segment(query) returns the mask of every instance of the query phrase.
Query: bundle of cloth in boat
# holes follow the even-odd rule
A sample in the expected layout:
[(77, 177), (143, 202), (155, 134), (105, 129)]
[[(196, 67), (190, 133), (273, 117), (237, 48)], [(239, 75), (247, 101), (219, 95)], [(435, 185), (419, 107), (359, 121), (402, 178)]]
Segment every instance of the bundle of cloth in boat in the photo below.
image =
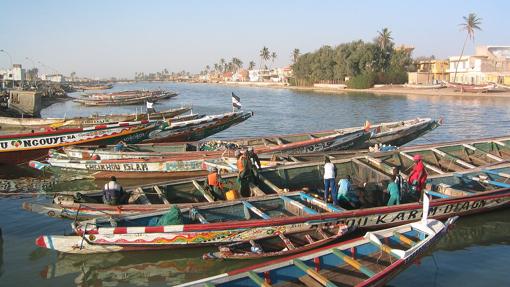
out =
[(154, 217), (149, 220), (148, 225), (149, 226), (157, 226), (174, 225), (178, 225), (183, 224), (183, 218), (182, 214), (180, 210), (176, 205), (172, 205), (169, 209), (168, 212), (159, 217)]

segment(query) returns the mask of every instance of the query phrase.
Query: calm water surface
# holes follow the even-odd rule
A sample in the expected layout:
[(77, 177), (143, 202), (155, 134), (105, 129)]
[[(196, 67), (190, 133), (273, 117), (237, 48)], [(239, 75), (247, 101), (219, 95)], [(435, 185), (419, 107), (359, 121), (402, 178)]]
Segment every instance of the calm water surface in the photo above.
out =
[[(390, 121), (420, 117), (444, 118), (444, 125), (412, 143), (416, 144), (503, 135), (510, 134), (510, 99), (492, 99), (485, 95), (480, 97), (379, 96), (368, 94), (356, 94), (336, 95), (275, 89), (227, 87), (216, 85), (160, 83), (138, 83), (114, 86), (114, 90), (153, 88), (159, 87), (173, 89), (179, 93), (178, 97), (158, 104), (156, 108), (160, 110), (192, 103), (194, 112), (211, 114), (229, 111), (232, 91), (240, 97), (245, 110), (254, 111), (255, 116), (245, 122), (215, 136), (221, 138), (292, 133), (363, 125), (366, 119), (372, 122)], [(24, 284), (39, 286), (162, 286), (176, 284), (252, 264), (254, 262), (201, 261), (201, 254), (212, 249), (179, 250), (152, 252), (142, 252), (81, 256), (66, 256), (35, 247), (34, 241), (37, 236), (43, 234), (60, 234), (70, 231), (69, 221), (37, 216), (20, 209), (22, 202), (28, 200), (48, 200), (43, 197), (10, 197), (0, 199), (0, 227), (3, 232), (3, 242), (0, 246), (0, 286), (20, 286)], [(484, 215), (462, 218), (448, 237), (444, 238), (435, 249), (434, 255), (423, 258), (419, 265), (414, 265), (390, 282), (394, 286), (509, 286), (510, 246), (510, 211), (504, 210)], [(56, 104), (42, 111), (42, 115), (47, 117), (86, 116), (93, 112), (104, 113), (135, 112), (136, 107), (115, 107), (85, 108), (70, 101)], [(3, 182), (0, 188), (21, 189), (39, 189), (43, 186), (51, 186), (53, 180), (46, 178), (26, 178), (12, 182)], [(58, 189), (93, 189), (93, 184), (85, 182), (69, 182), (58, 185)], [(10, 170), (3, 169), (2, 174), (11, 174)]]

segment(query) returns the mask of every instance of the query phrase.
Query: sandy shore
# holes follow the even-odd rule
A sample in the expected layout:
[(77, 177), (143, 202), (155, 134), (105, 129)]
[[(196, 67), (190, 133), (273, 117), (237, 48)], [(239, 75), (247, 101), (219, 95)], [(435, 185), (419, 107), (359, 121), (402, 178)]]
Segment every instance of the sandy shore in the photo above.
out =
[(300, 91), (309, 91), (323, 93), (332, 93), (336, 94), (353, 93), (371, 93), (381, 95), (415, 95), (438, 96), (486, 97), (497, 98), (510, 98), (510, 90), (505, 90), (493, 91), (486, 93), (455, 92), (453, 88), (429, 89), (419, 89), (407, 88), (401, 85), (378, 87), (379, 88), (361, 89), (350, 89), (346, 88), (344, 89), (333, 87), (335, 88), (315, 87), (304, 87), (286, 86), (282, 84), (266, 83), (240, 82), (221, 82), (216, 84), (220, 85), (249, 87), (260, 88), (267, 88), (286, 89)]

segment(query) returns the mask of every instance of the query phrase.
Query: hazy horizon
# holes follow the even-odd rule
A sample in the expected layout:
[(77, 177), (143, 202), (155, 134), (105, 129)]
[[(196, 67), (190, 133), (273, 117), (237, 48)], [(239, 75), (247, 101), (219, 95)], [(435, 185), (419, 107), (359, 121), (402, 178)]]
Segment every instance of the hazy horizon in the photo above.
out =
[[(10, 54), (14, 63), (22, 64), (27, 69), (34, 65), (27, 57), (31, 58), (42, 73), (52, 73), (56, 70), (66, 75), (74, 71), (78, 76), (95, 77), (121, 77), (132, 78), (135, 72), (156, 72), (161, 70), (198, 72), (208, 65), (213, 66), (221, 57), (228, 61), (233, 57), (241, 58), (245, 67), (252, 60), (259, 64), (259, 52), (264, 45), (279, 55), (273, 66), (290, 65), (292, 49), (299, 48), (302, 53), (314, 51), (324, 45), (335, 45), (356, 40), (372, 41), (378, 31), (385, 27), (390, 28), (395, 43), (415, 46), (413, 57), (435, 55), (437, 59), (459, 54), (465, 37), (459, 26), (465, 16), (472, 12), (482, 19), (481, 31), (476, 31), (475, 43), (470, 42), (466, 47), (466, 54), (473, 53), (475, 45), (509, 45), (510, 33), (506, 14), (510, 7), (508, 2), (443, 1), (411, 2), (387, 1), (383, 2), (359, 1), (355, 3), (335, 1), (279, 1), (274, 3), (266, 0), (253, 2), (231, 1), (85, 1), (21, 1), (12, 2), (0, 1), (0, 47)], [(0, 53), (0, 69), (10, 66), (9, 57), (4, 53)]]

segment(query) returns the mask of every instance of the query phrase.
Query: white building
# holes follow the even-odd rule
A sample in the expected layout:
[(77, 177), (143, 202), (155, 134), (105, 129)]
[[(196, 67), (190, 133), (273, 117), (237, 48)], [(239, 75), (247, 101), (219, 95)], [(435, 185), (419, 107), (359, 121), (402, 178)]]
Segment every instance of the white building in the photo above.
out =
[(64, 76), (61, 74), (45, 74), (41, 76), (41, 79), (44, 81), (56, 82), (59, 83), (64, 82)]
[(0, 73), (5, 81), (25, 81), (26, 79), (26, 73), (25, 69), (23, 69), (21, 64), (13, 64), (12, 68), (8, 70), (0, 70)]
[(505, 77), (510, 73), (510, 46), (480, 46), (476, 48), (476, 54), (472, 56), (463, 56), (461, 59), (459, 56), (449, 57), (449, 65), (450, 81), (453, 82), (467, 84), (484, 84), (488, 82), (495, 82), (498, 78)]

